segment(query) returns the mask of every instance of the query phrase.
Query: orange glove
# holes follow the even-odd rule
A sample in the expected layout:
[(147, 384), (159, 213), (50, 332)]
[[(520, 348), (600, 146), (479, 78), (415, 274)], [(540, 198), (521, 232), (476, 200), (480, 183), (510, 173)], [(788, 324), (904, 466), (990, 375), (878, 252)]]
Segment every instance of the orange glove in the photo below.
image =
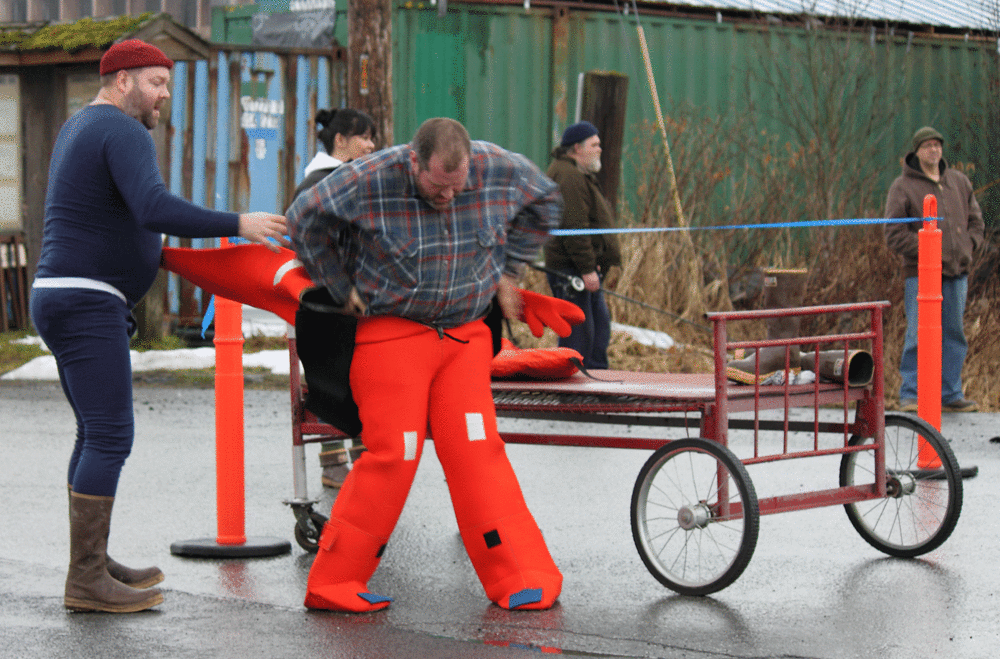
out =
[(545, 326), (550, 327), (558, 336), (563, 337), (569, 336), (571, 332), (571, 326), (581, 323), (585, 320), (585, 314), (580, 308), (571, 302), (521, 289), (516, 289), (522, 299), (522, 313), (520, 319), (528, 324), (530, 330), (535, 337), (541, 337)]
[(293, 251), (282, 247), (278, 254), (261, 244), (243, 244), (226, 247), (202, 249), (163, 247), (160, 267), (180, 275), (205, 291), (221, 297), (275, 313), (287, 322), (294, 325), (301, 292), (315, 286)]

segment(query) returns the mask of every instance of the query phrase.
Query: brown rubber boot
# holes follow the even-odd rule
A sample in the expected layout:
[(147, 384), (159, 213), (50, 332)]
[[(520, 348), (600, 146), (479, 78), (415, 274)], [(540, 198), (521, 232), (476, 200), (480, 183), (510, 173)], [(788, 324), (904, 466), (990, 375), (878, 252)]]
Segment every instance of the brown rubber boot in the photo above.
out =
[(70, 562), (65, 591), (64, 604), (67, 609), (78, 611), (99, 611), (121, 613), (142, 611), (162, 603), (163, 595), (159, 589), (138, 589), (130, 587), (112, 578), (108, 571), (106, 549), (114, 498), (79, 494), (74, 492), (70, 498)]
[(321, 482), (323, 486), (336, 489), (342, 486), (353, 464), (366, 449), (358, 440), (354, 440), (354, 445), (348, 449), (342, 442), (331, 442), (323, 443), (318, 457), (322, 471)]
[[(801, 306), (804, 294), (808, 271), (804, 269), (783, 269), (769, 268), (764, 270), (764, 309), (787, 309)], [(767, 339), (784, 339), (798, 337), (801, 320), (799, 316), (765, 318), (767, 329)], [(785, 347), (760, 348), (760, 376), (785, 369)], [(752, 375), (755, 370), (756, 352), (752, 352), (746, 358), (729, 361), (729, 367)], [(789, 347), (789, 369), (800, 368), (800, 349), (798, 345)]]
[(146, 568), (131, 568), (121, 564), (110, 557), (107, 557), (107, 569), (110, 576), (125, 585), (135, 589), (146, 589), (163, 581), (165, 577), (163, 572), (157, 567), (153, 566)]
[[(158, 567), (138, 568), (131, 568), (119, 563), (108, 555), (107, 560), (107, 568), (110, 575), (115, 579), (128, 586), (138, 589), (145, 589), (162, 582), (165, 578), (163, 573)], [(70, 495), (71, 512), (72, 510), (72, 485), (67, 487)]]

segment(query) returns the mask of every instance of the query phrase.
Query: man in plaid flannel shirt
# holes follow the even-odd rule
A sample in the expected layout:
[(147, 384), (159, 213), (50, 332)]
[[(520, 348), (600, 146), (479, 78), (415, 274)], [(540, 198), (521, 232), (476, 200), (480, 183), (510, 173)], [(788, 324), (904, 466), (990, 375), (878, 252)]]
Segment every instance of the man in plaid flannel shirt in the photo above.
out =
[(442, 117), (424, 122), (410, 144), (386, 149), (343, 165), (298, 198), (287, 213), (294, 249), (314, 282), (323, 284), (336, 304), (359, 319), (349, 381), (359, 409), (367, 451), (355, 464), (335, 502), (309, 576), (305, 605), (310, 608), (361, 612), (386, 608), (391, 599), (369, 592), (367, 587), (405, 502), (429, 431), (444, 471), (463, 542), (489, 599), (505, 609), (548, 609), (560, 594), (562, 578), (527, 507), (498, 433), (490, 383), (491, 333), (482, 320), (495, 296), (507, 318), (520, 317), (520, 299), (513, 287), (520, 259), (533, 258), (559, 220), (562, 202), (556, 185), (524, 157), (485, 142), (471, 142), (463, 125)]

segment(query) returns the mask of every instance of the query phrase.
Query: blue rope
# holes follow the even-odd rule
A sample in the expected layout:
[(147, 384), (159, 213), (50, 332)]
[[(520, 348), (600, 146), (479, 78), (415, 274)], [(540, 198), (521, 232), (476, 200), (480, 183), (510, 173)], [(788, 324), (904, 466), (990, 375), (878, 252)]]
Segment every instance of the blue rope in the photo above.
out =
[[(900, 223), (935, 219), (940, 221), (944, 218), (861, 218), (857, 219), (844, 219), (770, 223), (762, 224), (724, 225), (689, 227), (642, 227), (620, 228), (590, 229), (558, 229), (550, 231), (551, 236), (561, 236), (636, 233), (694, 230), (727, 230), (773, 228), (799, 228), (823, 226), (843, 226)], [(214, 295), (209, 304), (202, 322), (202, 339), (214, 319)], [(230, 239), (230, 244), (240, 244), (250, 242), (237, 236)]]
[(825, 226), (846, 226), (914, 222), (935, 219), (941, 222), (942, 218), (861, 218), (857, 219), (846, 219), (782, 222), (759, 224), (725, 225), (686, 227), (639, 227), (617, 228), (565, 229), (557, 229), (550, 231), (550, 235), (559, 236), (640, 233), (697, 230), (727, 230), (773, 228), (799, 228)]

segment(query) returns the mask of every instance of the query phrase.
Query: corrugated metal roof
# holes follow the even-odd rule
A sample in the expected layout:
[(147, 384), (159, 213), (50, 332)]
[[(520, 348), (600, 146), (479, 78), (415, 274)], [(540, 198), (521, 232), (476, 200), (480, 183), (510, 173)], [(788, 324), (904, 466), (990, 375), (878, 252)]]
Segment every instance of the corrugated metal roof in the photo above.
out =
[(912, 24), (982, 31), (996, 31), (1000, 26), (1000, 4), (995, 0), (681, 0), (663, 0), (664, 4), (712, 9), (751, 12), (758, 14), (791, 15), (807, 14), (820, 17), (838, 17)]

